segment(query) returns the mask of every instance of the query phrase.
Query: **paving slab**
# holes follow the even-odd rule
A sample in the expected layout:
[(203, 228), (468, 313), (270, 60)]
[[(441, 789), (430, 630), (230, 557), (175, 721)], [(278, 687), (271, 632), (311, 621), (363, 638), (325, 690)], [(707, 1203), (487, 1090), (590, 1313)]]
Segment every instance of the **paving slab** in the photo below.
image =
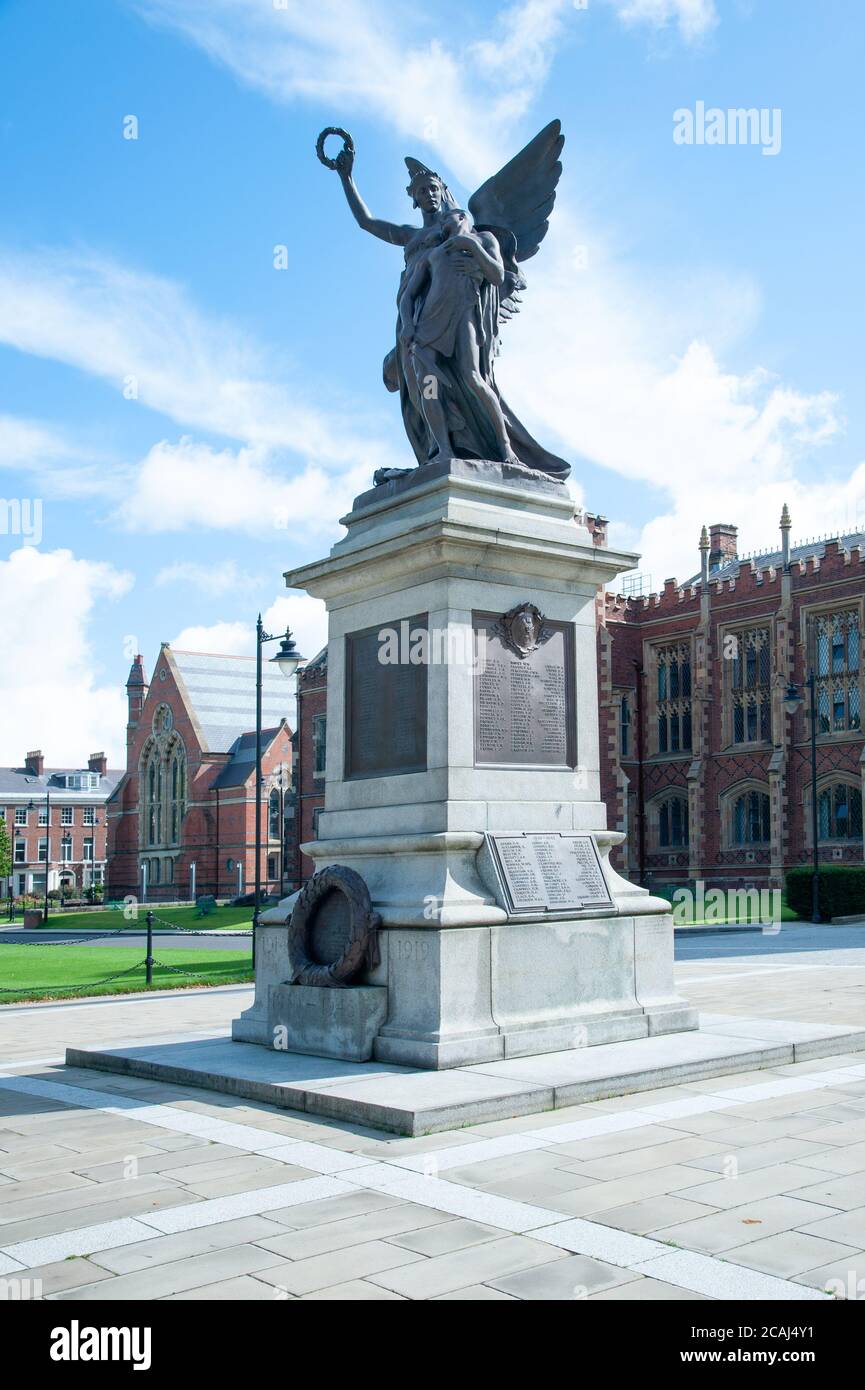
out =
[(825, 1295), (815, 1289), (803, 1287), (802, 1296), (796, 1294), (791, 1283), (756, 1271), (714, 1260), (690, 1251), (673, 1251), (635, 1267), (639, 1272), (694, 1291), (731, 1301), (746, 1300), (793, 1301), (814, 1301), (824, 1299)]
[(93, 1284), (103, 1279), (112, 1278), (110, 1272), (99, 1268), (96, 1264), (84, 1258), (78, 1258), (59, 1261), (27, 1269), (22, 1275), (34, 1290), (33, 1296), (46, 1297), (50, 1294), (82, 1285)]
[(61, 1301), (79, 1301), (104, 1300), (119, 1301), (146, 1300), (164, 1297), (184, 1290), (218, 1282), (223, 1278), (258, 1271), (267, 1265), (270, 1255), (254, 1246), (246, 1245), (232, 1247), (114, 1277), (98, 1283), (65, 1290), (47, 1297)]
[(303, 1301), (406, 1301), (401, 1295), (365, 1280), (355, 1280), (334, 1285), (322, 1290), (317, 1290), (303, 1296)]
[(517, 1301), (515, 1297), (489, 1285), (480, 1284), (443, 1294), (437, 1295), (433, 1301)]
[(292, 1259), (279, 1262), (267, 1251), (270, 1264), (260, 1269), (257, 1277), (299, 1297), (355, 1278), (361, 1279), (405, 1266), (425, 1262), (424, 1255), (397, 1246), (385, 1241), (370, 1241), (303, 1259)]
[(732, 1249), (724, 1252), (724, 1259), (784, 1278), (789, 1278), (837, 1260), (848, 1262), (858, 1253), (838, 1243), (798, 1231), (788, 1231), (756, 1241), (739, 1249)]
[(376, 1063), (350, 1063), (275, 1051), (222, 1038), (166, 1040), (158, 1044), (66, 1049), (67, 1066), (195, 1086), (295, 1110), (413, 1136), (532, 1114), (729, 1073), (787, 1065), (797, 1060), (827, 1055), (853, 1055), (865, 1049), (865, 1029), (768, 1019), (722, 1019), (708, 1029), (433, 1072)]
[(478, 1283), (489, 1283), (511, 1273), (566, 1258), (563, 1251), (525, 1237), (512, 1236), (419, 1261), (400, 1269), (394, 1269), (372, 1276), (372, 1281), (412, 1299), (428, 1299)]
[(523, 1300), (542, 1301), (575, 1301), (585, 1299), (591, 1294), (605, 1289), (635, 1281), (638, 1277), (629, 1270), (579, 1255), (571, 1255), (552, 1263), (527, 1269), (490, 1281), (493, 1287)]
[(716, 1254), (789, 1229), (801, 1229), (830, 1238), (839, 1238), (836, 1227), (834, 1231), (825, 1230), (826, 1223), (838, 1221), (838, 1213), (832, 1213), (825, 1207), (790, 1196), (784, 1195), (766, 1198), (665, 1228), (662, 1239), (677, 1245), (705, 1253)]
[(169, 1295), (165, 1301), (264, 1301), (273, 1302), (277, 1296), (282, 1300), (293, 1301), (292, 1296), (274, 1289), (274, 1287), (247, 1275), (242, 1275), (215, 1283)]
[(677, 1286), (649, 1277), (643, 1277), (589, 1295), (590, 1301), (673, 1301), (677, 1300), (698, 1301), (711, 1301), (709, 1295), (697, 1293), (687, 1288)]
[(149, 1237), (117, 1248), (94, 1250), (90, 1258), (94, 1265), (113, 1274), (126, 1274), (236, 1245), (258, 1244), (270, 1237), (279, 1236), (280, 1228), (277, 1224), (262, 1216), (251, 1216), (215, 1226), (164, 1236), (151, 1229)]
[(663, 1240), (665, 1227), (701, 1218), (713, 1214), (714, 1208), (667, 1194), (660, 1195), (593, 1213), (593, 1221), (623, 1230), (644, 1235), (659, 1233), (658, 1239)]
[[(410, 1204), (401, 1204), (343, 1220), (329, 1221), (322, 1225), (278, 1233), (274, 1230), (255, 1242), (278, 1258), (289, 1260), (304, 1260), (377, 1240), (387, 1240), (423, 1254), (429, 1253), (423, 1238), (433, 1233), (427, 1229), (442, 1226), (452, 1227), (470, 1223), (454, 1222), (444, 1213)], [(501, 1233), (491, 1228), (482, 1228), (490, 1231), (490, 1238), (499, 1238)], [(400, 1238), (408, 1232), (406, 1240)]]

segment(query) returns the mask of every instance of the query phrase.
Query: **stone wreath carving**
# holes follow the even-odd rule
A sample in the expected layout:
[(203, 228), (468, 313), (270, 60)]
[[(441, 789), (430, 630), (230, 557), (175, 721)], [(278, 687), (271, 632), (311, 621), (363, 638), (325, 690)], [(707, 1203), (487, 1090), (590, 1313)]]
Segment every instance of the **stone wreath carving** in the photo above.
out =
[[(373, 911), (367, 884), (357, 872), (345, 866), (331, 865), (315, 874), (300, 893), (293, 908), (288, 931), (288, 949), (291, 974), (289, 983), (325, 987), (345, 988), (362, 970), (377, 967), (380, 959), (378, 935), (382, 917)], [(347, 941), (339, 958), (329, 964), (314, 960), (313, 935), (317, 917), (326, 898), (336, 891), (346, 899), (349, 916)]]
[(547, 623), (539, 609), (532, 603), (524, 603), (514, 607), (501, 617), (491, 631), (513, 652), (521, 659), (525, 659), (552, 636), (554, 630)]

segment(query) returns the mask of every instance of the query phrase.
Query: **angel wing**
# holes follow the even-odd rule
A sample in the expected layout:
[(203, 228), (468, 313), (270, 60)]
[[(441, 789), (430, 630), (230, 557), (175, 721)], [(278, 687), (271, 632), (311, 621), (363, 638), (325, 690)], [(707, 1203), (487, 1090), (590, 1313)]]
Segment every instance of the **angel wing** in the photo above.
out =
[(519, 153), (477, 190), (468, 201), (468, 208), (476, 224), (509, 229), (516, 239), (516, 261), (526, 261), (536, 253), (547, 231), (549, 216), (555, 203), (555, 192), (562, 170), (559, 158), (564, 142), (560, 120), (553, 120)]

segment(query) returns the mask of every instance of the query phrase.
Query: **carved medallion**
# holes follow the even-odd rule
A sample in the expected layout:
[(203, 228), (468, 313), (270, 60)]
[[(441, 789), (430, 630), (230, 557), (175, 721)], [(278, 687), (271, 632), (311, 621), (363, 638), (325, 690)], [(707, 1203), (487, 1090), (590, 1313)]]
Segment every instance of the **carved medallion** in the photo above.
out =
[(525, 659), (552, 636), (554, 629), (549, 626), (538, 608), (532, 603), (524, 603), (513, 608), (503, 615), (493, 630), (503, 643), (521, 659)]
[(381, 918), (373, 909), (366, 883), (357, 872), (345, 866), (331, 865), (315, 874), (296, 899), (289, 925), (288, 944), (291, 984), (344, 988), (364, 970), (374, 968), (379, 962), (378, 934)]

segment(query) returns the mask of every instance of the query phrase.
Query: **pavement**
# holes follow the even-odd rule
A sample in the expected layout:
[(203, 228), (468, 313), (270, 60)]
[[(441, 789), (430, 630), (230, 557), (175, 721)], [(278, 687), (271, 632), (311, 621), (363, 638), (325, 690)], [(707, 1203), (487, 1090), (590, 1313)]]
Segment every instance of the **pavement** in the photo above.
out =
[[(220, 1036), (253, 995), (248, 986), (0, 1009), (0, 1274), (14, 1294), (62, 1301), (175, 1299), (748, 1300), (806, 1301), (865, 1296), (865, 1057), (855, 1053), (731, 1074), (410, 1140), (192, 1088), (63, 1067), (65, 1046), (107, 1046), (135, 1038), (148, 1045), (180, 1032), (199, 1039)], [(773, 936), (742, 934), (677, 941), (679, 987), (691, 1003), (710, 1013), (862, 1027), (865, 1022), (865, 929), (795, 927)]]

